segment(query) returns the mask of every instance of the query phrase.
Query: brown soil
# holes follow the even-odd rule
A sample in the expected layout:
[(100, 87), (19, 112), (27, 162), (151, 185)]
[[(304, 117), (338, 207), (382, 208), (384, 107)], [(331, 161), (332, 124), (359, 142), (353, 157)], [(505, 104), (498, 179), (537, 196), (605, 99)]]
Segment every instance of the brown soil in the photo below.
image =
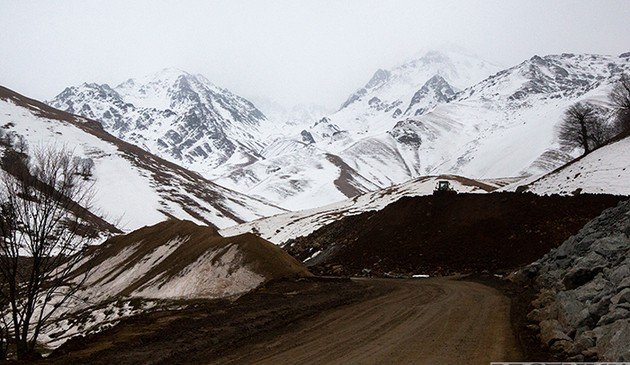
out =
[(494, 289), (477, 283), (439, 278), (424, 280), (364, 279), (364, 283), (377, 287), (382, 286), (394, 289), (386, 295), (327, 312), (280, 336), (270, 338), (261, 343), (249, 344), (208, 363), (217, 364), (430, 364), (487, 364), (492, 361), (517, 361), (523, 358), (511, 330), (509, 321), (510, 301)]
[(225, 300), (199, 301), (180, 310), (149, 313), (127, 319), (109, 330), (83, 338), (74, 338), (55, 351), (50, 357), (40, 363), (64, 364), (204, 364), (247, 343), (258, 341), (292, 330), (300, 320), (311, 317), (322, 311), (380, 295), (390, 289), (370, 287), (341, 279), (306, 278), (300, 280), (272, 282), (233, 301)]
[(302, 261), (317, 251), (324, 249), (323, 253), (310, 263), (311, 272), (322, 275), (380, 276), (389, 273), (404, 275), (419, 274), (443, 275), (452, 273), (501, 272), (531, 263), (578, 231), (586, 223), (598, 215), (606, 208), (611, 207), (628, 197), (605, 195), (554, 196), (539, 196), (532, 194), (502, 193), (485, 194), (461, 194), (450, 196), (405, 197), (379, 211), (366, 212), (356, 216), (347, 217), (319, 229), (308, 236), (299, 238), (285, 249)]
[(513, 334), (515, 334), (516, 340), (523, 354), (523, 361), (533, 362), (542, 361), (568, 361), (568, 359), (559, 359), (546, 347), (542, 343), (539, 338), (539, 331), (530, 327), (531, 321), (527, 319), (527, 315), (533, 308), (531, 303), (538, 295), (539, 291), (534, 287), (526, 283), (516, 283), (512, 281), (498, 278), (492, 275), (483, 274), (479, 275), (466, 276), (466, 280), (477, 282), (496, 289), (506, 296), (510, 301), (510, 320)]
[(91, 364), (375, 364), (389, 363), (404, 364), (445, 364), (450, 363), (486, 364), (492, 361), (516, 361), (525, 359), (510, 326), (510, 301), (497, 290), (479, 283), (441, 278), (416, 280), (368, 279), (323, 282), (310, 279), (299, 282), (275, 282), (234, 302), (224, 301), (204, 302), (185, 310), (154, 313), (132, 318), (111, 329), (88, 338), (72, 340), (53, 354), (45, 363), (60, 364), (72, 363)]

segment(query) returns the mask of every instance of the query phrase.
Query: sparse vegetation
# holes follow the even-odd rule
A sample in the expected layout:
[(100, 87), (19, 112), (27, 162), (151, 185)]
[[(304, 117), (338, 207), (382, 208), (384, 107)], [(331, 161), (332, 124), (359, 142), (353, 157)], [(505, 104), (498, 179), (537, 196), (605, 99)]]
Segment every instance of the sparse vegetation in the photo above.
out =
[(88, 271), (83, 269), (81, 277), (74, 277), (73, 271), (78, 267), (81, 257), (77, 254), (83, 250), (89, 241), (89, 235), (82, 234), (85, 229), (92, 198), (92, 186), (89, 181), (81, 178), (80, 165), (69, 150), (51, 147), (35, 149), (28, 158), (25, 154), (28, 146), (24, 142), (19, 150), (14, 149), (3, 156), (3, 170), (0, 174), (1, 193), (0, 198), (0, 302), (1, 316), (5, 325), (4, 333), (11, 344), (15, 345), (18, 360), (36, 357), (37, 338), (50, 319), (68, 300), (82, 284)]

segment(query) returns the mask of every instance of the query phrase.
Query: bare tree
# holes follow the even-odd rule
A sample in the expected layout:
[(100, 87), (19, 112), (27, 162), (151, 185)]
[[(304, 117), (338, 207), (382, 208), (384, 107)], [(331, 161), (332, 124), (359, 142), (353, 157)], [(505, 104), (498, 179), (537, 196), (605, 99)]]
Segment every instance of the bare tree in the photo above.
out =
[(623, 74), (618, 82), (613, 89), (609, 97), (612, 105), (615, 110), (616, 124), (617, 128), (620, 133), (630, 134), (630, 76)]
[(91, 177), (93, 173), (93, 169), (95, 165), (94, 162), (91, 158), (87, 158), (75, 157), (76, 162), (78, 167), (78, 173), (85, 178)]
[(559, 127), (559, 138), (560, 142), (563, 146), (571, 149), (576, 148), (582, 148), (584, 156), (594, 149), (603, 145), (608, 139), (609, 130), (604, 119), (596, 108), (592, 105), (588, 103), (577, 103), (568, 108), (565, 113), (563, 120)]
[(93, 193), (93, 185), (78, 174), (78, 167), (70, 151), (48, 147), (33, 150), (30, 163), (3, 165), (4, 170), (0, 175), (0, 215), (0, 284), (0, 301), (7, 304), (9, 335), (11, 343), (15, 343), (18, 359), (25, 359), (36, 354), (35, 349), (38, 337), (51, 318), (81, 286), (87, 275), (74, 276), (81, 259), (80, 254), (90, 240), (84, 232), (89, 225), (87, 221)]

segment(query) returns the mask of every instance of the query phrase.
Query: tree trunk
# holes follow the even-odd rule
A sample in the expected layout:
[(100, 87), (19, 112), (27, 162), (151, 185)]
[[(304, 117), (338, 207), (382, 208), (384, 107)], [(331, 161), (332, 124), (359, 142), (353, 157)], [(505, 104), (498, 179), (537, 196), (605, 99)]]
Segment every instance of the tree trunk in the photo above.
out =
[(582, 143), (584, 150), (584, 155), (587, 155), (590, 151), (588, 143), (588, 134), (585, 120), (581, 118), (580, 122), (581, 130), (581, 135)]

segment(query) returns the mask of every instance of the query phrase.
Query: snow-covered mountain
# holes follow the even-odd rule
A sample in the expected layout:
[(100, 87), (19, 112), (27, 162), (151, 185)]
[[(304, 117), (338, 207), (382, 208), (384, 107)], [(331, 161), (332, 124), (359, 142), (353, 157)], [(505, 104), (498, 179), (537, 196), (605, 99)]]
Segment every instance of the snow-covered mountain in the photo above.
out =
[[(555, 133), (565, 108), (578, 101), (589, 100), (606, 107), (607, 92), (621, 73), (630, 71), (630, 57), (581, 54), (535, 56), (513, 67), (502, 70), (498, 66), (465, 53), (431, 51), (422, 56), (392, 68), (377, 70), (367, 84), (349, 96), (338, 111), (312, 122), (270, 122), (266, 119), (252, 117), (243, 123), (227, 118), (221, 128), (199, 130), (193, 141), (210, 139), (222, 148), (203, 149), (207, 155), (191, 153), (179, 156), (173, 147), (148, 146), (146, 140), (160, 140), (153, 129), (124, 124), (130, 128), (123, 137), (201, 173), (222, 185), (245, 194), (264, 198), (287, 209), (298, 210), (321, 206), (369, 191), (383, 188), (425, 175), (454, 174), (475, 178), (492, 178), (546, 173), (576, 157), (576, 152), (560, 149)], [(106, 97), (86, 95), (72, 105), (63, 102), (77, 97), (60, 97), (65, 93), (74, 95), (70, 87), (52, 104), (84, 115), (82, 108), (97, 109), (106, 120), (112, 101)], [(112, 89), (135, 108), (129, 109), (134, 121), (139, 97), (124, 84)], [(155, 114), (155, 108), (148, 111), (146, 124), (172, 125), (173, 120)], [(154, 85), (151, 94), (162, 95), (159, 82), (132, 82), (139, 91)], [(191, 103), (175, 101), (172, 110), (183, 115)], [(176, 80), (203, 79), (185, 74)], [(113, 108), (126, 120), (124, 108)], [(145, 102), (143, 110), (158, 104)]]
[[(217, 181), (236, 190), (267, 197), (273, 201), (286, 201), (289, 209), (297, 209), (292, 203), (297, 201), (302, 208), (320, 206), (339, 197), (331, 183), (342, 171), (337, 169), (325, 174), (319, 167), (325, 156), (333, 156), (344, 164), (345, 169), (369, 184), (358, 184), (357, 193), (372, 190), (371, 186), (382, 188), (424, 175), (455, 174), (475, 178), (518, 176), (547, 172), (573, 159), (577, 153), (560, 149), (556, 137), (556, 129), (566, 108), (577, 101), (588, 100), (606, 106), (607, 95), (612, 84), (621, 73), (630, 71), (628, 56), (576, 55), (568, 54), (532, 57), (518, 65), (491, 75), (496, 68), (486, 62), (465, 55), (431, 52), (425, 56), (389, 70), (378, 70), (365, 87), (350, 96), (339, 111), (320, 120), (299, 133), (276, 142), (277, 145), (297, 147), (288, 151), (265, 155), (266, 159), (237, 169)], [(298, 169), (301, 183), (295, 184), (288, 178)], [(310, 185), (317, 189), (303, 188)], [(322, 187), (329, 189), (322, 194)]]
[(395, 125), (396, 121), (408, 116), (418, 116), (438, 104), (449, 101), (456, 92), (472, 85), (501, 70), (501, 67), (474, 56), (460, 52), (446, 51), (429, 51), (421, 57), (414, 59), (388, 70), (379, 69), (365, 85), (350, 96), (341, 106), (340, 110), (331, 116), (331, 121), (342, 129), (368, 135), (373, 135), (390, 129)]
[(545, 172), (561, 165), (575, 157), (575, 152), (561, 150), (557, 142), (556, 129), (565, 110), (573, 103), (586, 100), (605, 105), (611, 85), (622, 73), (630, 71), (630, 57), (562, 54), (542, 57), (535, 56), (518, 65), (500, 72), (461, 92), (448, 103), (439, 105), (421, 116), (400, 121), (388, 134), (397, 141), (396, 145), (407, 164), (422, 173), (450, 172), (472, 177), (514, 176)]
[(161, 157), (199, 172), (206, 177), (216, 177), (236, 166), (250, 163), (259, 159), (258, 153), (265, 145), (267, 135), (273, 132), (273, 125), (252, 103), (245, 99), (213, 84), (204, 77), (175, 69), (165, 69), (154, 74), (137, 79), (130, 79), (112, 88), (106, 84), (87, 83), (67, 88), (47, 103), (53, 107), (99, 121), (108, 132), (123, 140), (127, 141)]
[(138, 147), (122, 141), (106, 132), (98, 122), (57, 110), (0, 86), (0, 128), (3, 133), (23, 136), (31, 149), (44, 145), (66, 146), (73, 149), (75, 155), (93, 160), (94, 166), (92, 176), (95, 188), (95, 212), (125, 231), (156, 223), (172, 217), (223, 227), (282, 212), (282, 209), (264, 201), (246, 196), (218, 185), (191, 171), (153, 155)]

